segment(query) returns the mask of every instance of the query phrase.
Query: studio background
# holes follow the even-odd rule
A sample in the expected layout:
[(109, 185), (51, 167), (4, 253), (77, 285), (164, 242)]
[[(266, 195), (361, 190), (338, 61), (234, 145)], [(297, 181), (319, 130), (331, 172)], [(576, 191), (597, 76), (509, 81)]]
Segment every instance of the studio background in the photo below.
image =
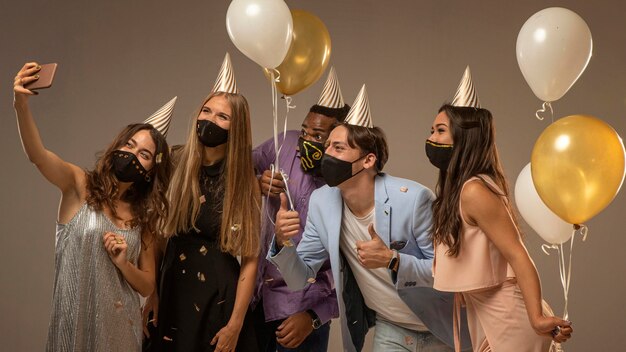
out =
[[(168, 138), (171, 144), (183, 143), (193, 112), (211, 89), (226, 51), (231, 53), (238, 86), (251, 105), (254, 145), (272, 136), (271, 89), (260, 68), (236, 49), (226, 33), (225, 19), (229, 1), (50, 1), (36, 0), (28, 1), (4, 1), (0, 9), (0, 46), (2, 53), (0, 72), (1, 223), (0, 228), (0, 339), (5, 351), (41, 351), (45, 346), (54, 274), (54, 228), (60, 192), (41, 176), (22, 151), (12, 106), (12, 81), (24, 61), (59, 62), (54, 86), (30, 100), (45, 146), (70, 162), (89, 169), (94, 165), (96, 152), (104, 149), (125, 124), (142, 121), (174, 96), (179, 96)], [(367, 85), (374, 124), (385, 129), (390, 147), (390, 159), (384, 170), (394, 175), (412, 179), (434, 189), (437, 174), (424, 155), (424, 143), (439, 105), (453, 96), (466, 64), (471, 66), (474, 83), (483, 106), (491, 110), (496, 120), (498, 146), (508, 180), (513, 186), (518, 174), (529, 161), (533, 143), (550, 122), (533, 117), (540, 104), (524, 80), (515, 58), (515, 43), (520, 28), (531, 15), (545, 7), (562, 6), (573, 10), (586, 20), (593, 37), (593, 59), (578, 81), (562, 99), (553, 104), (556, 118), (574, 114), (592, 114), (612, 125), (622, 137), (626, 135), (626, 44), (625, 4), (617, 1), (495, 1), (322, 1), (288, 0), (290, 9), (305, 9), (319, 16), (330, 32), (332, 40), (331, 64), (336, 68), (346, 103), (351, 104), (363, 82)], [(585, 244), (576, 239), (570, 298), (570, 317), (576, 332), (565, 348), (568, 352), (626, 350), (623, 330), (626, 326), (625, 229), (626, 196), (623, 189), (610, 206), (586, 224), (590, 230)], [(526, 244), (541, 276), (545, 297), (560, 315), (564, 304), (555, 255), (547, 256), (540, 250), (541, 239), (522, 221)], [(318, 82), (293, 98), (297, 108), (290, 113), (289, 127), (297, 130), (310, 105), (317, 102), (327, 71)], [(335, 323), (329, 351), (341, 350)]]

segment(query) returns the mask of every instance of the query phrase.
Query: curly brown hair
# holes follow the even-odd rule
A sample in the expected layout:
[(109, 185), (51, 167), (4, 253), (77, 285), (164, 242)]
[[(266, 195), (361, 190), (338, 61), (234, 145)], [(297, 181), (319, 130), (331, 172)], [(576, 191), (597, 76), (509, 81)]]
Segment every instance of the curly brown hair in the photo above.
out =
[(93, 210), (102, 211), (104, 206), (110, 209), (114, 217), (119, 218), (115, 209), (115, 201), (118, 197), (118, 181), (115, 176), (113, 170), (112, 156), (114, 152), (122, 147), (138, 132), (142, 130), (148, 130), (156, 146), (154, 167), (149, 171), (150, 181), (134, 182), (131, 186), (122, 196), (121, 200), (129, 203), (133, 218), (126, 224), (132, 227), (140, 226), (142, 230), (142, 244), (144, 248), (153, 241), (156, 235), (161, 234), (162, 222), (167, 218), (169, 211), (169, 204), (166, 197), (167, 188), (169, 184), (172, 168), (168, 144), (163, 135), (150, 124), (131, 124), (124, 128), (105, 151), (99, 154), (95, 167), (92, 171), (86, 171), (87, 185), (87, 203)]

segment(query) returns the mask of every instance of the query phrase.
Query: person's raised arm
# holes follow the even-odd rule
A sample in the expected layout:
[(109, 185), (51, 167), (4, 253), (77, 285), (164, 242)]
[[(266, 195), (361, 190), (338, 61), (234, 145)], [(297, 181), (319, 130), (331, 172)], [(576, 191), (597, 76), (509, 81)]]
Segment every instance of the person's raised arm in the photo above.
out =
[(36, 74), (40, 70), (40, 66), (34, 62), (25, 64), (17, 74), (14, 80), (14, 107), (16, 112), (18, 129), (24, 151), (31, 162), (37, 167), (44, 177), (60, 189), (64, 195), (72, 191), (79, 190), (77, 186), (81, 177), (84, 177), (84, 172), (78, 167), (61, 159), (60, 157), (45, 148), (42, 141), (37, 127), (28, 104), (28, 98), (36, 93), (25, 88), (24, 85), (37, 80), (40, 77)]

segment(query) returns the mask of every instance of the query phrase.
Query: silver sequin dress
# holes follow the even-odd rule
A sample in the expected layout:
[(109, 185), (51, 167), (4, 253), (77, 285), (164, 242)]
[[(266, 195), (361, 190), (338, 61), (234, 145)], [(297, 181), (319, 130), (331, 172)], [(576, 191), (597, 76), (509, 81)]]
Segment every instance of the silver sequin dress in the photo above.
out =
[(139, 296), (126, 281), (110, 259), (103, 245), (103, 236), (106, 231), (113, 232), (124, 237), (128, 246), (127, 259), (136, 266), (141, 247), (140, 228), (126, 230), (118, 229), (102, 212), (93, 210), (85, 203), (71, 220), (66, 224), (57, 224), (56, 231), (55, 258), (55, 276), (53, 292), (52, 312), (46, 350), (55, 352), (72, 351), (139, 351), (141, 346), (142, 332)]

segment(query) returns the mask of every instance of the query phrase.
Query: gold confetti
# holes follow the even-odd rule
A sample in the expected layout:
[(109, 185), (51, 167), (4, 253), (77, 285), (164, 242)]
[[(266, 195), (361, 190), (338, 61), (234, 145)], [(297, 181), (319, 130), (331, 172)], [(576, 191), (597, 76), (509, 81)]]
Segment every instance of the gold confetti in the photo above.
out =
[(203, 245), (199, 250), (199, 251), (202, 255), (206, 255), (208, 251), (206, 247)]
[(118, 310), (122, 308), (123, 307), (123, 303), (120, 301), (116, 301), (114, 304), (115, 308)]
[(156, 157), (156, 161), (154, 161), (158, 164), (160, 164), (162, 161), (162, 153), (158, 153)]
[(186, 272), (185, 268), (184, 270), (183, 268), (182, 273), (185, 274)]
[(200, 310), (199, 306), (195, 303), (194, 302), (194, 306), (197, 312), (201, 311)]
[(205, 282), (205, 277), (203, 273), (199, 272), (198, 271), (198, 275), (197, 273), (198, 278), (201, 282)]
[(171, 341), (169, 342), (173, 341), (173, 339), (167, 336), (165, 336), (164, 335), (163, 340), (167, 341)]
[(217, 303), (219, 305), (223, 304), (226, 300), (223, 300)]
[(264, 280), (266, 281), (264, 282), (270, 282), (274, 280), (273, 278), (269, 278)]
[(406, 187), (401, 187), (400, 190), (401, 192), (406, 193), (408, 190), (408, 188)]
[(283, 241), (283, 243), (282, 243), (284, 247), (293, 247), (294, 245), (293, 241), (289, 240), (285, 240), (287, 241)]
[(241, 224), (235, 224), (231, 226), (231, 231), (234, 231), (235, 232), (240, 230), (241, 228)]
[(201, 203), (201, 204), (206, 202), (206, 197), (203, 195), (199, 197), (199, 199)]
[(310, 278), (306, 280), (308, 281), (307, 282), (312, 284), (316, 282), (316, 279), (314, 278)]
[(181, 253), (179, 257), (180, 259), (180, 261), (182, 261), (186, 260), (186, 255), (183, 253)]

